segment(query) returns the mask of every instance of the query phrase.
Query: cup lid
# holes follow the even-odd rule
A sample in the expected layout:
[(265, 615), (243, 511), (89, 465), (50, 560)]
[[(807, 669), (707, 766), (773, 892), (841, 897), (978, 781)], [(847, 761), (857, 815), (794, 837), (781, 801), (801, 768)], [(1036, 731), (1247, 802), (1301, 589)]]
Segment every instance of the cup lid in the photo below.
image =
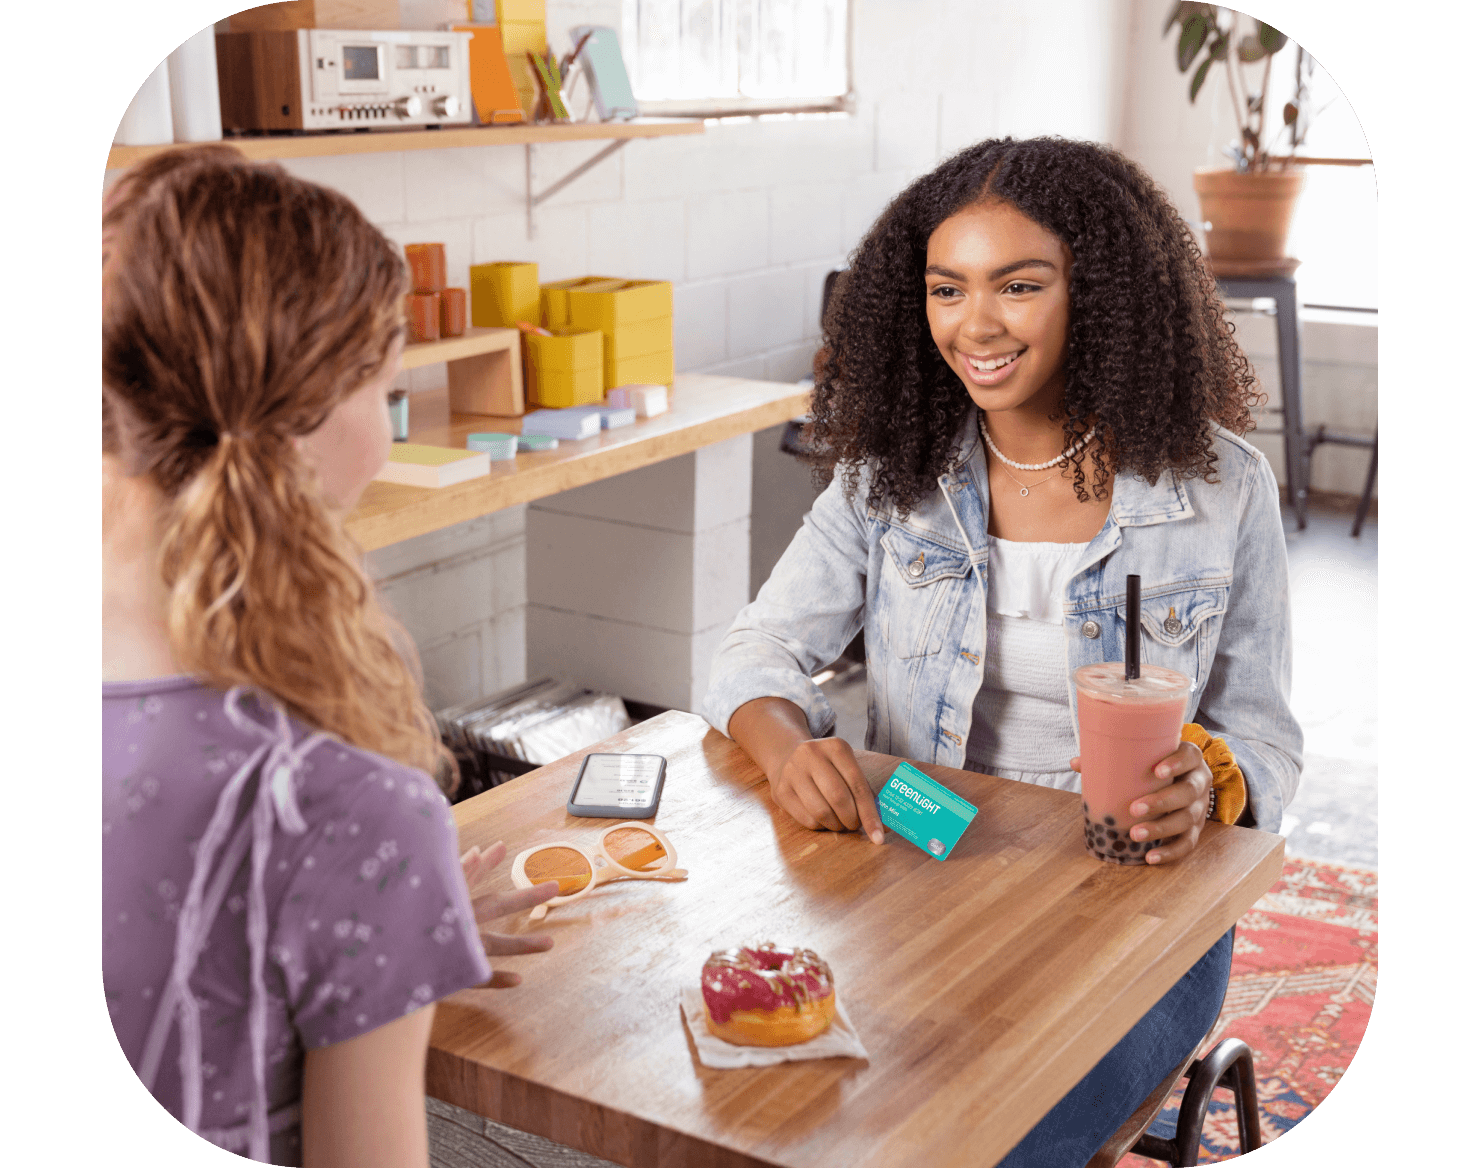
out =
[(1139, 678), (1128, 680), (1124, 677), (1125, 667), (1124, 662), (1102, 662), (1079, 667), (1074, 672), (1074, 681), (1077, 688), (1105, 699), (1129, 702), (1157, 702), (1186, 696), (1192, 688), (1192, 680), (1176, 670), (1149, 664), (1141, 664)]

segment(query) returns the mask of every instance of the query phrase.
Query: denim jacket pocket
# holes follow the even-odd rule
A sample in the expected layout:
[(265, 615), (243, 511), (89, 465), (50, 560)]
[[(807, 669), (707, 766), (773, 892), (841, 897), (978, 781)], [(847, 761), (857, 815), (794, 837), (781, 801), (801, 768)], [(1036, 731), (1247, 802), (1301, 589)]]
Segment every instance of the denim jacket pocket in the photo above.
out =
[(880, 593), (884, 608), (882, 627), (895, 655), (905, 659), (933, 655), (940, 651), (950, 614), (949, 607), (959, 584), (972, 570), (966, 554), (892, 525), (879, 541), (892, 567), (882, 573)]
[(1192, 679), (1197, 692), (1205, 683), (1217, 642), (1217, 633), (1228, 602), (1229, 588), (1227, 584), (1171, 585), (1155, 588), (1143, 594), (1141, 616), (1143, 662), (1175, 669)]

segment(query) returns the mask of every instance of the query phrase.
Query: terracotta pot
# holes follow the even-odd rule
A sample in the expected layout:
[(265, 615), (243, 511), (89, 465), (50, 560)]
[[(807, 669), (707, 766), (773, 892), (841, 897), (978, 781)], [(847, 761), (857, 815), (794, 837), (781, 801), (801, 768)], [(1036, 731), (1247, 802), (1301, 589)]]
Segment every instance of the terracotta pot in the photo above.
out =
[(1238, 172), (1229, 168), (1198, 168), (1193, 177), (1202, 215), (1207, 257), (1215, 272), (1252, 275), (1262, 268), (1282, 274), (1290, 273), (1299, 262), (1285, 255), (1286, 240), (1295, 205), (1306, 179), (1303, 169)]

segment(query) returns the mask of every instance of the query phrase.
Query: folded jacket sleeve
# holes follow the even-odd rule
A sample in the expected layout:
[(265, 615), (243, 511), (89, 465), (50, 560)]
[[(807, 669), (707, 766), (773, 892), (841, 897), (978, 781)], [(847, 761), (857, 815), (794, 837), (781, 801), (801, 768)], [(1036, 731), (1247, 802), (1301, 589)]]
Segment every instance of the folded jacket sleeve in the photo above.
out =
[(740, 611), (715, 653), (703, 713), (712, 726), (726, 734), (733, 712), (747, 702), (762, 697), (783, 697), (804, 711), (813, 737), (827, 736), (836, 724), (836, 714), (810, 676), (837, 659), (863, 626), (868, 555), (866, 498), (869, 484), (862, 473), (852, 500), (845, 494), (838, 475), (819, 497), (753, 602)]
[(1245, 779), (1253, 825), (1264, 831), (1278, 832), (1285, 807), (1295, 797), (1302, 765), (1303, 733), (1291, 710), (1292, 640), (1289, 574), (1277, 484), (1267, 459), (1261, 455), (1249, 461), (1242, 486), (1241, 509), (1232, 584), (1216, 652), (1195, 721), (1227, 744)]

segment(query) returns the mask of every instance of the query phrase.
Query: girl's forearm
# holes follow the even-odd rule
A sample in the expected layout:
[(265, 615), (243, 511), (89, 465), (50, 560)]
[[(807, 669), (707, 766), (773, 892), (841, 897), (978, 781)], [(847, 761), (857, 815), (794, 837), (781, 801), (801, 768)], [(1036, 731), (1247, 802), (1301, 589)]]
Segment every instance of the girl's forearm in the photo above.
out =
[(777, 775), (797, 746), (813, 737), (805, 714), (796, 704), (784, 698), (764, 697), (749, 701), (736, 709), (729, 722), (728, 734), (762, 770), (769, 780)]

